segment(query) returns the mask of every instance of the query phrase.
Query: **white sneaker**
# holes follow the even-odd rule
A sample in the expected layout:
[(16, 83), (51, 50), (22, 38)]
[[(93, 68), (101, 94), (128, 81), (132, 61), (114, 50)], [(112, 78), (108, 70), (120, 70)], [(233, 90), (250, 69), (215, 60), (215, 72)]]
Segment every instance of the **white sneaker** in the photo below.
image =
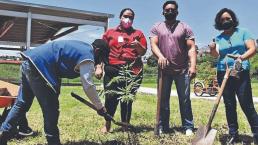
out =
[(193, 133), (192, 129), (187, 129), (185, 133), (186, 136), (192, 136), (193, 134)]

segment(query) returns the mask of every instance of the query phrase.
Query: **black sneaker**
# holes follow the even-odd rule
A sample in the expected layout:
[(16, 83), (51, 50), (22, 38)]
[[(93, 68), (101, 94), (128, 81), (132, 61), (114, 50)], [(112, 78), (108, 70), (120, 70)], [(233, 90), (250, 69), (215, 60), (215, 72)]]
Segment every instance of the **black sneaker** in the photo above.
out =
[(0, 145), (7, 145), (8, 136), (5, 132), (1, 131), (0, 132)]
[(258, 145), (258, 135), (254, 135), (253, 137), (254, 141), (254, 144), (257, 145)]
[(229, 135), (229, 137), (227, 143), (231, 145), (235, 144), (235, 143), (239, 142), (239, 135), (237, 134), (233, 134), (235, 135)]
[(166, 128), (162, 126), (159, 126), (158, 130), (159, 134), (165, 134), (169, 132), (169, 128)]
[(33, 132), (31, 128), (29, 127), (25, 128), (19, 128), (18, 133), (19, 135), (24, 136), (29, 136), (33, 135)]

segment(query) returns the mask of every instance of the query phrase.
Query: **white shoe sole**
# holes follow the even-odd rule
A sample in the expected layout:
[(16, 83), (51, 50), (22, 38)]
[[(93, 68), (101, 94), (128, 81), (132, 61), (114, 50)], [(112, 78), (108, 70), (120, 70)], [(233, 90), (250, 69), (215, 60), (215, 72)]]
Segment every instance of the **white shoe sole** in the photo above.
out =
[(27, 133), (19, 132), (18, 134), (22, 136), (28, 136), (33, 135), (33, 132)]

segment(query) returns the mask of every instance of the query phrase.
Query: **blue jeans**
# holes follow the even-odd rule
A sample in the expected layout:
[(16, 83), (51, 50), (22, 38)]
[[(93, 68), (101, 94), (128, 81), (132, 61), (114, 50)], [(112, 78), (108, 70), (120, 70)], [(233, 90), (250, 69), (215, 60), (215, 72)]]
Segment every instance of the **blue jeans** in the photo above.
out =
[[(190, 94), (190, 78), (187, 70), (181, 74), (171, 75), (173, 74), (162, 73), (162, 81), (161, 96), (160, 113), (160, 117), (159, 126), (163, 128), (164, 130), (169, 129), (170, 109), (170, 97), (172, 82), (175, 81), (175, 83), (177, 90), (179, 102), (180, 110), (182, 125), (185, 129), (193, 129), (194, 127), (192, 111), (191, 105)], [(161, 72), (159, 69), (159, 73), (158, 78), (160, 78)]]
[(11, 132), (14, 127), (16, 127), (17, 123), (25, 114), (30, 108), (32, 104), (34, 97), (35, 95), (43, 112), (44, 124), (44, 129), (48, 143), (49, 144), (60, 144), (59, 134), (59, 130), (57, 126), (58, 122), (59, 112), (59, 107), (58, 94), (54, 93), (54, 91), (48, 86), (46, 82), (39, 73), (33, 65), (27, 60), (22, 63), (22, 80), (18, 96), (17, 95), (17, 100), (12, 108), (9, 113), (6, 119), (3, 123), (0, 129), (0, 131), (7, 132)]
[[(238, 124), (237, 120), (236, 103), (236, 99), (235, 95), (237, 95), (239, 102), (240, 105), (243, 111), (246, 116), (251, 127), (251, 129), (254, 135), (258, 137), (258, 116), (253, 104), (252, 93), (250, 77), (249, 72), (248, 70), (245, 70), (240, 73), (240, 79), (237, 79), (233, 77), (229, 77), (227, 83), (223, 92), (223, 96), (225, 107), (227, 121), (229, 129), (229, 134), (233, 135), (238, 133)], [(223, 71), (218, 71), (217, 73), (217, 77), (219, 85), (221, 85), (224, 77), (225, 72)]]

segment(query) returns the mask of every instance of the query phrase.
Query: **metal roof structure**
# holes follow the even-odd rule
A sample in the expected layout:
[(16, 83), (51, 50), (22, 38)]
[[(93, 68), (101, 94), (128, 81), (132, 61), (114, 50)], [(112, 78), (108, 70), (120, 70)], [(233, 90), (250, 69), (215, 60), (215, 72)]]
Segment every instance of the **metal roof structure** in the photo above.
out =
[[(27, 48), (39, 45), (44, 43), (49, 40), (53, 40), (61, 37), (77, 30), (79, 26), (84, 25), (100, 26), (107, 29), (108, 25), (108, 19), (114, 17), (114, 15), (105, 13), (94, 12), (65, 8), (50, 6), (29, 3), (13, 1), (9, 0), (0, 0), (0, 45), (15, 46), (20, 46), (17, 50), (21, 48)], [(0, 47), (0, 49), (5, 48), (9, 50), (15, 50), (12, 48)], [(68, 29), (65, 31), (60, 33), (60, 30), (64, 28)]]

